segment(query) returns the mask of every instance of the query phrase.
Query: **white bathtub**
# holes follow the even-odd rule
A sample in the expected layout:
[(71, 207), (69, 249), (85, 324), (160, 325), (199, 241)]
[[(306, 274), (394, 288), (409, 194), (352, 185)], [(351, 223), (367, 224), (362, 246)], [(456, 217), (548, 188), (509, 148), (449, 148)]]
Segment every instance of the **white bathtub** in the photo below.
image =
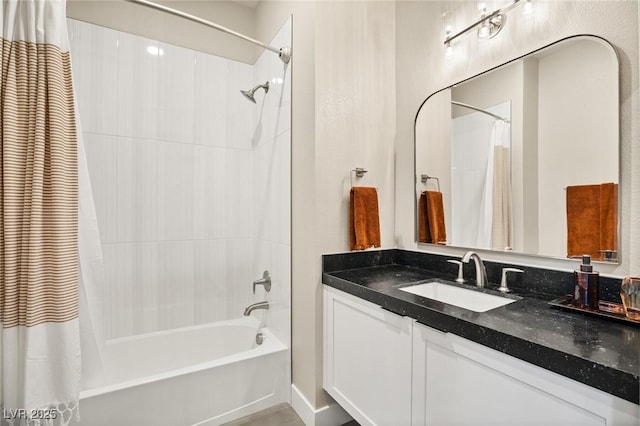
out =
[(289, 400), (287, 349), (266, 327), (260, 330), (265, 338), (261, 346), (256, 344), (259, 321), (252, 317), (244, 317), (240, 319), (108, 341), (104, 353), (104, 376), (99, 386), (84, 390), (80, 394), (81, 425), (216, 425), (251, 413), (275, 404)]

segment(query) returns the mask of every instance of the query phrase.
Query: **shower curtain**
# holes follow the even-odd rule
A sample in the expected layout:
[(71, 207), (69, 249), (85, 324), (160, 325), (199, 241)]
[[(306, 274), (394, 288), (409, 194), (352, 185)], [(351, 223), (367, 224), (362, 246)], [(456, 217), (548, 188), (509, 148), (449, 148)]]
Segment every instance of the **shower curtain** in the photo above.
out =
[(1, 136), (0, 159), (0, 328), (0, 403), (4, 421), (13, 424), (67, 424), (77, 409), (80, 380), (80, 361), (78, 299), (78, 201), (76, 128), (64, 0), (3, 0), (0, 19), (2, 34), (2, 69), (0, 90)]
[(510, 124), (502, 120), (496, 120), (493, 125), (491, 136), (487, 167), (478, 241), (479, 246), (496, 250), (508, 250), (512, 249), (513, 232), (512, 201), (510, 155), (511, 138), (510, 133)]

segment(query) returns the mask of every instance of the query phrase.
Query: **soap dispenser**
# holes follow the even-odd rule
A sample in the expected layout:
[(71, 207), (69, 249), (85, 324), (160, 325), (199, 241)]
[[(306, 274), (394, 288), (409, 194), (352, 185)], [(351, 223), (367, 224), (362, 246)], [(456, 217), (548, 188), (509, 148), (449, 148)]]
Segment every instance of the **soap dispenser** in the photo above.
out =
[(574, 271), (574, 278), (575, 288), (573, 298), (573, 305), (580, 308), (594, 310), (598, 310), (599, 294), (599, 273), (593, 271), (593, 267), (591, 264), (591, 257), (588, 255), (582, 255), (582, 263), (579, 269)]

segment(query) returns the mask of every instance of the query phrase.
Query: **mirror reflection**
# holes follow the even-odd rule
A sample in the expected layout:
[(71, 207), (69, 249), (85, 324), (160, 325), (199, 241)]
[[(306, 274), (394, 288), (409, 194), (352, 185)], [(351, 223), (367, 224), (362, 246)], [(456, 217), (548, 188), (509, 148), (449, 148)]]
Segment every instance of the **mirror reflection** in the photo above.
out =
[(613, 47), (602, 39), (590, 35), (566, 39), (475, 77), (436, 92), (427, 99), (418, 111), (415, 128), (416, 176), (416, 237), (418, 242), (523, 253), (553, 257), (571, 257), (589, 253), (596, 260), (617, 261), (619, 130), (618, 62)]

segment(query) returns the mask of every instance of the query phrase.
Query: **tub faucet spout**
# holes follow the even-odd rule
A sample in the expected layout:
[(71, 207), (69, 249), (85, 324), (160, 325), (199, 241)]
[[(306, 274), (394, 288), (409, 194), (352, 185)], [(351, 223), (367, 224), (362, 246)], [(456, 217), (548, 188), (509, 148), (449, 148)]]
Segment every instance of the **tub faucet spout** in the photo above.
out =
[(269, 304), (266, 300), (262, 302), (258, 302), (248, 306), (244, 311), (244, 316), (249, 316), (250, 314), (253, 310), (262, 309), (268, 310), (269, 308)]

